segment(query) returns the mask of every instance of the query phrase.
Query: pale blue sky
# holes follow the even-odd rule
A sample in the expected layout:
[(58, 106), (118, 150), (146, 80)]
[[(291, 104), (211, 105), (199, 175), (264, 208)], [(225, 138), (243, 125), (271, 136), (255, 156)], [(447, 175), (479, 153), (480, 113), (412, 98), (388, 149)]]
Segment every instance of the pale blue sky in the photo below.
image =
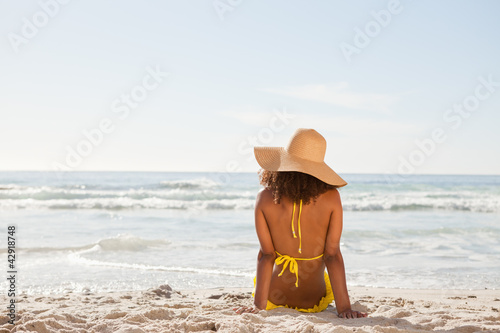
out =
[[(222, 0), (218, 3), (235, 5), (220, 17), (211, 1), (73, 1), (55, 8), (56, 0), (22, 1), (0, 1), (0, 170), (51, 170), (57, 165), (76, 170), (227, 171), (255, 171), (258, 167), (249, 148), (253, 144), (282, 146), (297, 127), (313, 127), (329, 141), (326, 162), (340, 173), (393, 173), (500, 174), (500, 111), (500, 3), (496, 1), (403, 1), (339, 1), (288, 1)], [(123, 119), (111, 108), (114, 102), (138, 87), (148, 75), (148, 68), (170, 73)], [(114, 130), (103, 135), (102, 142), (89, 146), (82, 131), (97, 128), (104, 117), (110, 120)], [(446, 140), (433, 143), (434, 150), (426, 156), (414, 141), (429, 142), (435, 128), (441, 128)], [(92, 150), (87, 156), (67, 162), (68, 148), (76, 150), (79, 145)], [(385, 27), (377, 23), (371, 12), (395, 10)], [(355, 44), (356, 31), (370, 29), (369, 45)], [(465, 101), (473, 111), (460, 114), (447, 110)], [(340, 49), (347, 44), (360, 48), (348, 61)], [(292, 116), (286, 123), (272, 118), (284, 110)], [(41, 4), (48, 4), (51, 11), (52, 17), (45, 13)], [(35, 24), (36, 33), (29, 37), (29, 24)], [(486, 86), (479, 77), (499, 83)]]

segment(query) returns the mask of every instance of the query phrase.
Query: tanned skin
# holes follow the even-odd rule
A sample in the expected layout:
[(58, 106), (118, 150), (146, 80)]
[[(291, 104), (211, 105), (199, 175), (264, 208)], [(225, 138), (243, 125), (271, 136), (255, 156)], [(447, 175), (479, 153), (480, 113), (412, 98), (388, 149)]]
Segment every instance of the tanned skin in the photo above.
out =
[[(267, 300), (277, 305), (287, 305), (292, 308), (312, 308), (326, 295), (326, 287), (324, 281), (324, 272), (326, 267), (330, 280), (339, 317), (344, 318), (355, 318), (366, 317), (367, 314), (352, 310), (347, 290), (344, 264), (340, 248), (340, 241), (343, 223), (343, 213), (340, 195), (336, 189), (329, 190), (318, 196), (316, 200), (302, 207), (301, 222), (302, 244), (302, 253), (298, 253), (299, 243), (299, 238), (293, 238), (291, 228), (291, 218), (293, 210), (293, 202), (285, 197), (281, 197), (279, 205), (274, 202), (271, 190), (263, 188), (257, 196), (255, 208), (255, 226), (260, 245), (257, 261), (256, 287), (253, 307), (242, 307), (234, 309), (238, 313), (255, 313), (266, 308)], [(295, 285), (296, 276), (289, 271), (288, 266), (280, 278), (278, 274), (282, 271), (282, 265), (276, 266), (274, 262), (276, 255), (275, 251), (297, 258), (311, 258), (323, 254), (323, 257), (314, 260), (304, 261), (298, 260), (299, 279), (297, 288)], [(298, 220), (299, 210), (297, 205), (294, 218), (294, 228), (298, 235)]]

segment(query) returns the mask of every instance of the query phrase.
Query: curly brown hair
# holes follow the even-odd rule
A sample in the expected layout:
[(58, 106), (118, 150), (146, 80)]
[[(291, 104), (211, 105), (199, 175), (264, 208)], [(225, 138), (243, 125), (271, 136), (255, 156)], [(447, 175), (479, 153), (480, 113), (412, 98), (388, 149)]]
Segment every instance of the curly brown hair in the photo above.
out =
[(284, 196), (289, 198), (294, 202), (303, 201), (303, 204), (307, 204), (313, 201), (315, 201), (318, 196), (332, 189), (338, 188), (339, 186), (330, 185), (322, 181), (311, 175), (299, 172), (270, 171), (262, 169), (258, 171), (259, 175), (260, 184), (272, 191), (275, 204), (280, 204), (280, 199)]

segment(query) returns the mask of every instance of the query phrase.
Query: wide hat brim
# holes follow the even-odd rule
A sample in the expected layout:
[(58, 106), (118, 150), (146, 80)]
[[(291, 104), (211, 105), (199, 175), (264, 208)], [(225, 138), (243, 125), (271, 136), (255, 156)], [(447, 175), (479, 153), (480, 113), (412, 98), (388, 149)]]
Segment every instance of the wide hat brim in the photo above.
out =
[(328, 184), (340, 187), (347, 185), (346, 181), (342, 179), (339, 175), (324, 162), (317, 162), (301, 158), (288, 153), (284, 147), (254, 147), (254, 154), (259, 165), (264, 169), (270, 171), (292, 171), (305, 173), (315, 177)]

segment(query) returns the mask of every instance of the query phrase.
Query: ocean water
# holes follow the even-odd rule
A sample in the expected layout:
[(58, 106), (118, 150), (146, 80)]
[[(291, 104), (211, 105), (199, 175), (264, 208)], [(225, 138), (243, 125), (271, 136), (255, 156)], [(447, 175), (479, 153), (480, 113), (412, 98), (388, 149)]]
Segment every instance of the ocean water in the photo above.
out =
[[(0, 252), (5, 273), (7, 269), (7, 226), (16, 226), (16, 263), (18, 271), (17, 287), (21, 291), (32, 294), (90, 290), (95, 291), (142, 290), (167, 283), (177, 290), (221, 287), (252, 287), (259, 244), (254, 230), (253, 211), (255, 196), (260, 187), (256, 174), (101, 172), (52, 173), (48, 172), (0, 172)], [(500, 289), (500, 176), (469, 176), (415, 175), (403, 177), (380, 175), (345, 174), (348, 185), (340, 190), (344, 208), (344, 229), (341, 246), (345, 262), (348, 285), (427, 289)], [(7, 289), (7, 281), (2, 280), (0, 288)]]

